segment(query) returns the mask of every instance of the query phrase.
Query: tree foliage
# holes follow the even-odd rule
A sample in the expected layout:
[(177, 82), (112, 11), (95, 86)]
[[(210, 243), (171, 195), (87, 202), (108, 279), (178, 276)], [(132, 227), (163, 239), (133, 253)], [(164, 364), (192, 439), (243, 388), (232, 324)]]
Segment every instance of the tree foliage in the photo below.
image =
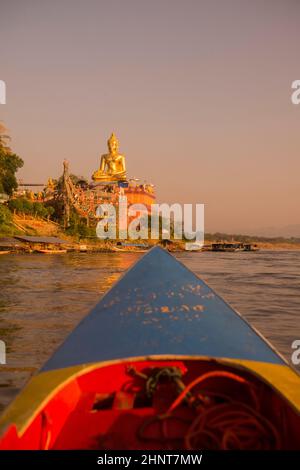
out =
[(12, 219), (12, 215), (10, 211), (4, 204), (0, 204), (0, 226), (3, 225), (9, 225)]
[(17, 188), (17, 181), (15, 175), (18, 169), (22, 167), (24, 163), (22, 159), (17, 155), (11, 151), (11, 150), (7, 145), (7, 141), (8, 137), (5, 133), (5, 129), (3, 125), (0, 126), (0, 191), (12, 196), (13, 191)]
[(74, 209), (72, 209), (70, 215), (69, 226), (67, 230), (67, 234), (78, 236), (78, 238), (95, 238), (95, 228), (93, 227), (88, 227), (87, 224), (86, 220), (79, 215)]
[(8, 206), (11, 211), (27, 215), (31, 215), (35, 217), (45, 218), (47, 217), (49, 218), (54, 212), (54, 208), (50, 206), (46, 206), (42, 203), (35, 201), (33, 202), (25, 198), (18, 198), (14, 199), (9, 199)]

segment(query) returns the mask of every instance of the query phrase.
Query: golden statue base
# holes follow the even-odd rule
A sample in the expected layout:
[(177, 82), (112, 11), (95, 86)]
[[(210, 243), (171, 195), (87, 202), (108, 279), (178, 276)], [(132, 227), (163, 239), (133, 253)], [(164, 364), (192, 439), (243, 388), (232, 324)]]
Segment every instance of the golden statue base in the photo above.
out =
[(101, 172), (98, 170), (94, 172), (92, 176), (92, 180), (96, 182), (111, 182), (126, 181), (126, 175), (125, 173), (110, 175), (106, 173)]

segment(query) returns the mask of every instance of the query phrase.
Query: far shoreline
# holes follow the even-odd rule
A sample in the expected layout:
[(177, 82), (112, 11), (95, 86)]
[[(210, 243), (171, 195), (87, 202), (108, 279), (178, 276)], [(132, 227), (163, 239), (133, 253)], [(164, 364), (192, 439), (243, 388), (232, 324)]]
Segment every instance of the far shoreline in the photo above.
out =
[[(66, 248), (67, 252), (80, 252), (95, 253), (99, 252), (112, 253), (142, 253), (153, 246), (158, 245), (165, 247), (171, 252), (183, 252), (188, 253), (185, 249), (186, 240), (174, 240), (173, 238), (166, 240), (153, 240), (149, 239), (143, 240), (104, 240), (94, 237), (85, 237), (78, 234), (72, 234), (65, 231), (61, 225), (56, 222), (35, 217), (15, 214), (13, 218), (13, 223), (5, 230), (0, 230), (0, 250), (4, 251), (8, 251), (12, 254), (26, 252), (35, 252), (35, 246), (14, 240), (14, 237), (30, 236), (37, 237), (56, 237), (63, 240), (64, 244), (60, 248)], [(198, 252), (210, 251), (209, 247), (213, 243), (224, 243), (251, 244), (253, 248), (262, 251), (270, 251), (274, 252), (283, 251), (296, 251), (300, 250), (300, 238), (289, 238), (277, 237), (272, 238), (256, 236), (250, 236), (238, 234), (227, 234), (221, 233), (205, 233), (204, 249)], [(245, 251), (237, 251), (240, 253), (245, 253)], [(255, 252), (251, 250), (249, 254)]]
[[(167, 246), (161, 241), (153, 243), (153, 240), (128, 240), (123, 242), (132, 244), (133, 246), (122, 246), (122, 250), (117, 246), (118, 240), (110, 241), (83, 239), (78, 240), (77, 238), (61, 232), (57, 235), (67, 243), (63, 246), (64, 250), (60, 253), (54, 252), (45, 254), (57, 254), (61, 256), (64, 254), (76, 253), (89, 254), (108, 253), (112, 254), (129, 253), (137, 253), (142, 254), (146, 252), (154, 246), (158, 245), (165, 248), (171, 253), (213, 253), (217, 256), (228, 252), (221, 251), (219, 252), (210, 250), (208, 245), (219, 241), (211, 240), (205, 242), (206, 249), (197, 251), (191, 251), (185, 250), (185, 244), (182, 240), (178, 241), (170, 240)], [(251, 244), (256, 246), (256, 250), (250, 251), (244, 251), (230, 252), (233, 256), (239, 253), (248, 253), (250, 257), (252, 253), (273, 252), (292, 252), (300, 251), (300, 243), (265, 243), (252, 241)], [(13, 235), (9, 236), (5, 234), (0, 234), (0, 253), (1, 257), (10, 254), (44, 254), (27, 245), (23, 245), (19, 248), (11, 246), (1, 247), (1, 239), (13, 238)], [(145, 244), (144, 249), (140, 247), (135, 247), (133, 243)]]

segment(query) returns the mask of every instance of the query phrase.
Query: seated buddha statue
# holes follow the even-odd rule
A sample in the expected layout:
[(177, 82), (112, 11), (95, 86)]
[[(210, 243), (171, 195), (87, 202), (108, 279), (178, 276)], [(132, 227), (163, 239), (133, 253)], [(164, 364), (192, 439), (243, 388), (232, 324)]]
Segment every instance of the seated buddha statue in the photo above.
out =
[(118, 153), (119, 144), (117, 138), (113, 132), (107, 143), (109, 153), (105, 154), (101, 156), (100, 167), (98, 170), (93, 173), (92, 178), (95, 181), (119, 181), (126, 180), (126, 176), (125, 159), (124, 155)]

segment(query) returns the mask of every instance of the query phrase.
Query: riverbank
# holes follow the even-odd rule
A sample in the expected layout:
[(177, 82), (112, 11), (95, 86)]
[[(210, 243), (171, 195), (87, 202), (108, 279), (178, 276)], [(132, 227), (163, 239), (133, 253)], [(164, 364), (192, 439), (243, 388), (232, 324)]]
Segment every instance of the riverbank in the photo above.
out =
[[(84, 239), (77, 241), (75, 237), (60, 235), (60, 240), (65, 244), (56, 245), (50, 241), (41, 242), (36, 242), (38, 247), (32, 246), (32, 242), (23, 241), (23, 239), (11, 237), (2, 237), (0, 232), (0, 255), (23, 253), (62, 254), (73, 252), (88, 253), (142, 253), (148, 250), (153, 246), (157, 244), (164, 246), (162, 242), (145, 241), (144, 246), (135, 246), (133, 242), (130, 246), (119, 246), (118, 242), (97, 240)], [(257, 243), (255, 250), (238, 250), (239, 253), (262, 251), (271, 251), (275, 252), (290, 251), (300, 251), (300, 244), (282, 243), (277, 244), (271, 243)], [(179, 242), (171, 245), (167, 246), (168, 251), (175, 253), (186, 252), (185, 247), (185, 243)], [(210, 249), (210, 244), (206, 244), (204, 248), (198, 252), (206, 252), (219, 253)], [(47, 246), (41, 246), (44, 242)], [(220, 251), (222, 254), (224, 251)]]
[[(66, 242), (64, 247), (67, 251), (90, 252), (114, 252), (118, 251), (129, 252), (139, 252), (143, 251), (143, 247), (135, 247), (134, 242), (129, 246), (118, 246), (117, 241), (103, 240), (95, 238), (83, 238), (78, 235), (70, 235), (58, 224), (50, 220), (41, 219), (30, 216), (22, 216), (15, 214), (13, 217), (13, 224), (12, 229), (9, 234), (0, 230), (0, 240), (7, 240), (2, 243), (2, 250), (11, 252), (26, 251), (32, 252), (32, 250), (23, 245), (20, 250), (16, 249), (15, 243), (9, 241), (15, 237), (22, 236), (56, 237)], [(219, 234), (206, 234), (205, 246), (207, 251), (212, 243), (222, 242), (230, 240), (231, 243), (237, 243), (242, 241), (255, 245), (259, 250), (288, 251), (300, 250), (300, 241), (293, 239), (270, 239), (258, 237), (249, 237), (238, 235), (230, 235), (222, 234), (222, 238), (218, 238)], [(170, 251), (175, 252), (185, 251), (185, 242), (181, 240), (173, 240), (169, 242), (163, 242), (155, 240), (146, 240), (141, 242), (145, 244), (145, 249), (160, 243), (166, 245)]]

